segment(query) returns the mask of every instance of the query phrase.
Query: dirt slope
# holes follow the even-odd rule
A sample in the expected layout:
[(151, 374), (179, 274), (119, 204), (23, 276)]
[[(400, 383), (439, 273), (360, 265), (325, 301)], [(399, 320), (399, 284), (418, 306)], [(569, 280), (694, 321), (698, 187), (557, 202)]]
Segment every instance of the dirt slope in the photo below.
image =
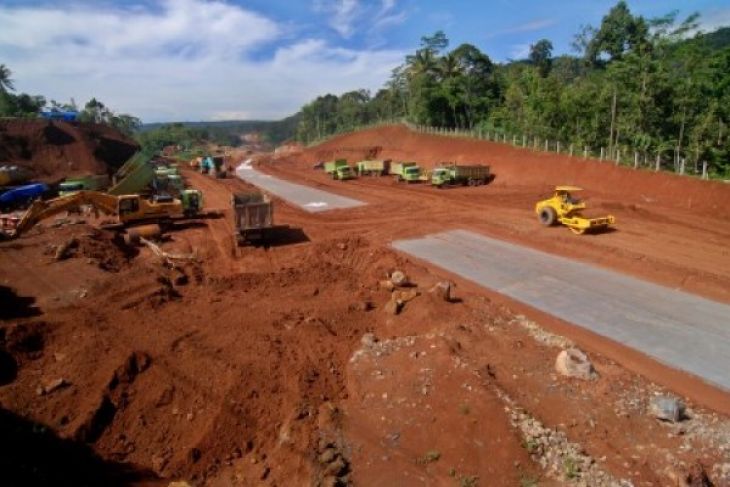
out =
[[(13, 311), (0, 316), (0, 436), (18, 438), (18, 445), (0, 444), (0, 468), (9, 484), (108, 485), (167, 485), (175, 479), (211, 486), (452, 485), (492, 486), (580, 484), (598, 486), (623, 478), (637, 485), (676, 485), (705, 471), (718, 486), (730, 478), (722, 466), (730, 461), (728, 416), (714, 413), (689, 396), (689, 419), (679, 424), (661, 423), (645, 411), (653, 394), (669, 392), (602, 352), (600, 347), (587, 349), (600, 378), (589, 382), (556, 375), (555, 356), (571, 341), (550, 334), (482, 289), (459, 282), (452, 303), (439, 299), (428, 290), (448, 277), (388, 249), (390, 239), (460, 225), (544, 244), (567, 248), (574, 237), (557, 231), (544, 238), (524, 206), (532, 190), (488, 186), (439, 192), (426, 187), (403, 187), (376, 178), (345, 184), (325, 179), (296, 159), (265, 165), (266, 170), (330, 190), (357, 195), (371, 204), (351, 210), (309, 214), (276, 199), (275, 219), (282, 227), (268, 246), (240, 248), (234, 257), (230, 214), (180, 225), (160, 245), (169, 252), (195, 255), (194, 261), (165, 266), (146, 248), (133, 250), (85, 224), (54, 227), (51, 221), (14, 241), (0, 243), (0, 295)], [(232, 192), (247, 188), (243, 182), (187, 173), (192, 186), (202, 189), (210, 209), (226, 209)], [(624, 229), (577, 246), (583, 258), (594, 258), (609, 247), (617, 254), (609, 263), (618, 265), (635, 259)], [(393, 294), (381, 282), (394, 268), (406, 271), (414, 285), (397, 291), (411, 296), (398, 315), (384, 311)], [(66, 260), (54, 261), (55, 247), (73, 237), (79, 241)], [(698, 274), (698, 268), (682, 262), (681, 271)], [(694, 252), (699, 244), (690, 238), (682, 241)], [(515, 221), (500, 225), (497, 211)]]
[(41, 120), (12, 119), (0, 121), (0, 164), (12, 164), (30, 168), (37, 180), (52, 181), (76, 175), (112, 173), (139, 149), (136, 143), (118, 131), (105, 125)]
[(607, 197), (633, 203), (650, 204), (694, 210), (697, 214), (708, 213), (724, 219), (730, 219), (730, 184), (704, 181), (663, 172), (657, 173), (647, 168), (639, 171), (605, 162), (534, 151), (513, 147), (511, 145), (471, 139), (419, 134), (401, 126), (391, 126), (366, 130), (334, 138), (306, 152), (307, 162), (346, 156), (352, 163), (364, 157), (370, 148), (380, 148), (378, 157), (399, 160), (414, 160), (429, 168), (444, 161), (489, 164), (496, 175), (495, 184), (513, 186), (541, 186), (548, 187), (564, 184), (577, 185)]

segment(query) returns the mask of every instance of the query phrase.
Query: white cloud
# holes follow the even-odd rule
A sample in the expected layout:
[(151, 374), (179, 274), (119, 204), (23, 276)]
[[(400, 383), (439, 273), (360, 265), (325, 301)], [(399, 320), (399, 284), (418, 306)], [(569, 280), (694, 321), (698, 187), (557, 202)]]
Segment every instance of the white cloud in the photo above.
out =
[[(391, 69), (402, 61), (403, 52), (388, 50), (365, 50), (343, 49), (316, 38), (285, 40), (284, 28), (266, 17), (222, 1), (190, 0), (164, 0), (153, 8), (115, 9), (93, 7), (0, 7), (0, 58), (12, 71), (17, 89), (63, 101), (72, 97), (80, 102), (96, 97), (114, 109), (142, 117), (144, 121), (192, 120), (238, 118), (278, 118), (293, 113), (305, 102), (327, 92), (339, 93), (358, 88), (377, 89), (388, 77)], [(265, 56), (257, 49), (266, 49)]]
[(723, 9), (716, 9), (702, 12), (699, 21), (699, 29), (702, 31), (707, 33), (712, 32), (722, 27), (730, 26), (730, 8), (725, 8)]
[(329, 25), (343, 37), (348, 38), (355, 32), (355, 22), (360, 15), (361, 11), (361, 6), (359, 0), (315, 0), (315, 10), (326, 13), (331, 16)]
[(344, 38), (348, 39), (360, 31), (372, 36), (386, 28), (401, 24), (408, 18), (406, 10), (396, 11), (398, 0), (315, 0), (314, 7), (316, 11), (329, 15), (329, 25)]

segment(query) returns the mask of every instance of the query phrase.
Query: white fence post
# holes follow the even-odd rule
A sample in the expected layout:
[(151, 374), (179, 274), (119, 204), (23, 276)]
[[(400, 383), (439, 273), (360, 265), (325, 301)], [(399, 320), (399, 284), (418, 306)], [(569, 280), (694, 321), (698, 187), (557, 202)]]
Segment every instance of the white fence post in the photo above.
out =
[(616, 154), (615, 165), (619, 165), (620, 163), (620, 157), (621, 153), (620, 149), (617, 149)]
[(706, 160), (702, 162), (702, 179), (707, 179), (709, 178), (708, 173), (708, 165)]
[(545, 141), (545, 147), (544, 151), (547, 152), (548, 152), (549, 148), (549, 139), (546, 138)]
[(685, 174), (685, 158), (683, 158), (681, 159), (680, 168), (680, 174), (683, 175)]
[(584, 159), (587, 159), (588, 157), (589, 150), (588, 146), (584, 146), (584, 150), (583, 155)]
[(556, 149), (556, 153), (560, 154), (560, 141), (557, 141)]
[(526, 147), (527, 141), (527, 136), (523, 134), (522, 141), (522, 147)]
[(657, 153), (655, 164), (655, 171), (657, 171), (657, 173), (660, 169), (661, 163), (661, 157), (659, 153)]
[(517, 135), (513, 135), (512, 141), (512, 145), (515, 146), (516, 146)]
[(604, 147), (601, 147), (600, 154), (599, 162), (600, 161), (602, 162), (604, 159), (604, 151), (605, 151)]
[(572, 158), (574, 154), (574, 147), (572, 143), (571, 143), (569, 147), (569, 156)]
[(637, 169), (639, 165), (639, 155), (638, 151), (635, 151), (634, 164), (634, 169)]

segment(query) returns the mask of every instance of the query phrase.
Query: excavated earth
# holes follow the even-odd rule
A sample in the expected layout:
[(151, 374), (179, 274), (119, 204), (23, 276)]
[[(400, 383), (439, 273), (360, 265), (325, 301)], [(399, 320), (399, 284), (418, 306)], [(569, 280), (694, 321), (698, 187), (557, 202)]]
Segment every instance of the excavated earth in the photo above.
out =
[(93, 174), (111, 174), (136, 152), (140, 148), (135, 142), (115, 129), (102, 124), (42, 120), (36, 119), (9, 119), (0, 121), (0, 165), (17, 165), (30, 169), (35, 180), (54, 182), (66, 177)]
[[(258, 157), (258, 168), (273, 175), (366, 201), (363, 207), (312, 214), (275, 199), (278, 228), (268, 246), (233, 247), (230, 193), (250, 188), (244, 182), (186, 172), (189, 184), (204, 191), (208, 208), (222, 210), (222, 216), (178, 225), (159, 246), (182, 259), (162, 261), (146, 247), (134, 248), (77, 216), (46, 222), (17, 240), (0, 243), (0, 464), (5, 484), (134, 485), (275, 485), (730, 485), (730, 403), (726, 393), (478, 287), (394, 252), (388, 245), (392, 240), (453, 228), (465, 228), (609, 268), (724, 302), (730, 302), (730, 186), (520, 150), (493, 143), (417, 135), (403, 128), (389, 127), (345, 136), (299, 153)], [(497, 176), (489, 186), (438, 191), (425, 186), (396, 185), (390, 178), (368, 178), (340, 183), (311, 168), (315, 161), (343, 155), (353, 161), (375, 151), (380, 157), (413, 159), (429, 164), (444, 160), (489, 163)], [(615, 232), (577, 238), (564, 229), (539, 228), (531, 208), (555, 183), (584, 185), (593, 210), (614, 212), (619, 223)], [(575, 344), (587, 352), (598, 375), (592, 380), (569, 379), (554, 372), (558, 352)], [(688, 405), (682, 422), (662, 422), (649, 413), (649, 403), (658, 394), (676, 395)], [(408, 274), (412, 285), (392, 291), (385, 281), (395, 269)], [(430, 289), (447, 279), (455, 283), (455, 299), (446, 302)], [(388, 313), (394, 295), (405, 302), (399, 314)]]

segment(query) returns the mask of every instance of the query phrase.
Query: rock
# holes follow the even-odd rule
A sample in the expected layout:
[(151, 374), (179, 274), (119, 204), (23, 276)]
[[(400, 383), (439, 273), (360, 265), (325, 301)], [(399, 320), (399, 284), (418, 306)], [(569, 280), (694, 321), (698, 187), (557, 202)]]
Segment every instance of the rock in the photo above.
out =
[(384, 289), (388, 291), (393, 291), (395, 287), (393, 283), (389, 280), (379, 281), (379, 286)]
[(448, 281), (442, 281), (433, 286), (429, 292), (432, 293), (439, 298), (447, 302), (452, 302), (452, 297), (451, 292), (454, 285)]
[(339, 456), (337, 456), (336, 459), (327, 465), (324, 470), (324, 474), (327, 475), (338, 476), (342, 474), (346, 473), (347, 466), (343, 459)]
[(712, 487), (713, 485), (708, 476), (702, 464), (697, 461), (691, 468), (686, 478), (686, 485), (689, 487)]
[(676, 398), (669, 396), (656, 396), (651, 399), (649, 406), (649, 413), (658, 419), (671, 422), (679, 422), (684, 417), (685, 409), (683, 402)]
[(44, 383), (39, 386), (36, 391), (38, 395), (42, 395), (49, 394), (54, 391), (70, 385), (70, 382), (69, 382), (63, 378), (59, 378)]
[(386, 304), (383, 309), (387, 314), (398, 315), (401, 311), (403, 306), (403, 302), (393, 298), (391, 298)]
[(586, 354), (576, 347), (560, 351), (555, 363), (555, 368), (557, 372), (564, 376), (588, 380), (594, 379), (598, 376)]
[(398, 287), (402, 287), (409, 286), (410, 282), (407, 275), (401, 271), (397, 270), (390, 274), (390, 281), (394, 286)]
[(335, 450), (330, 448), (325, 450), (320, 454), (319, 459), (318, 459), (321, 464), (328, 464), (332, 462), (335, 458), (336, 454)]
[(163, 471), (168, 462), (167, 457), (160, 455), (154, 455), (151, 459), (151, 463), (153, 471), (159, 474)]
[(68, 240), (57, 247), (54, 256), (54, 260), (58, 261), (66, 259), (70, 256), (70, 250), (78, 246), (78, 239), (73, 237)]
[(375, 345), (378, 341), (377, 337), (372, 333), (367, 333), (362, 336), (361, 341), (361, 345), (365, 346), (366, 347), (371, 347)]
[(414, 289), (411, 289), (407, 291), (394, 291), (392, 297), (392, 298), (404, 304), (414, 299), (420, 295), (420, 293)]

